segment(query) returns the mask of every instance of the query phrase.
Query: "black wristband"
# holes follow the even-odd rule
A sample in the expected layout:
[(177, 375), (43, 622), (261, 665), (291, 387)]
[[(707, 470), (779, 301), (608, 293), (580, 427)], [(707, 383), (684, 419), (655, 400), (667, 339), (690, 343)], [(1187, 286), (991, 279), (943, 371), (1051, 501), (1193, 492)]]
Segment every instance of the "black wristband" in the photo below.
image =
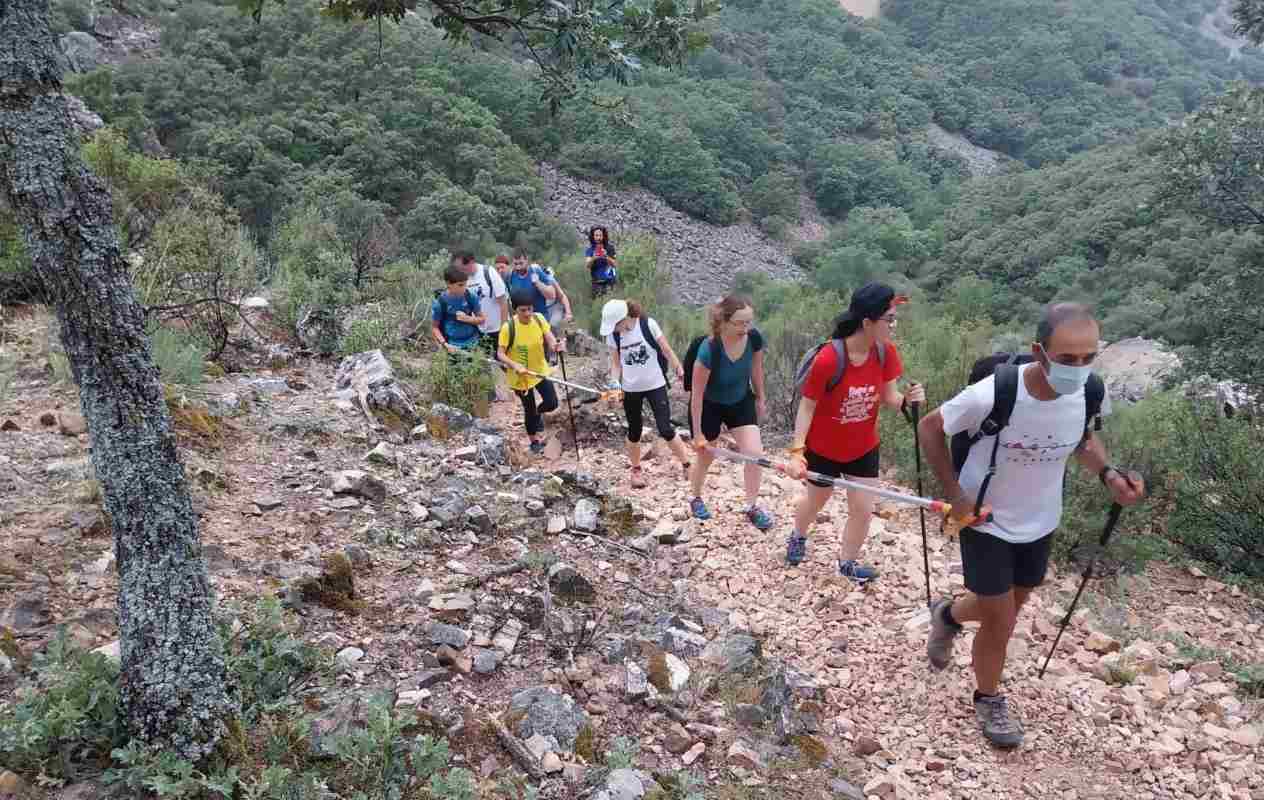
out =
[(1104, 485), (1106, 485), (1106, 474), (1112, 471), (1121, 474), (1117, 468), (1113, 465), (1107, 464), (1098, 472), (1099, 481)]

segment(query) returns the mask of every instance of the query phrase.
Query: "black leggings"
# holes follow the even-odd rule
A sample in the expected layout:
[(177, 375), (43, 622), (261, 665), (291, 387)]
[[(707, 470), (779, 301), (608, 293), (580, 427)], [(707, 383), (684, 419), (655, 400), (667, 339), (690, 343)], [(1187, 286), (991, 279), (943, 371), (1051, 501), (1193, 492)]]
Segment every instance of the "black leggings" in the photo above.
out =
[[(558, 397), (554, 386), (548, 379), (543, 379), (532, 389), (521, 391), (515, 390), (523, 406), (527, 431), (530, 436), (542, 431), (544, 427), (542, 415), (554, 411), (558, 408)], [(540, 402), (537, 406), (535, 392), (540, 393)]]
[(623, 396), (623, 405), (628, 425), (627, 437), (629, 442), (639, 442), (642, 434), (643, 424), (642, 414), (644, 400), (649, 401), (659, 435), (667, 442), (675, 438), (676, 432), (670, 418), (670, 404), (666, 385), (647, 392), (625, 392)]

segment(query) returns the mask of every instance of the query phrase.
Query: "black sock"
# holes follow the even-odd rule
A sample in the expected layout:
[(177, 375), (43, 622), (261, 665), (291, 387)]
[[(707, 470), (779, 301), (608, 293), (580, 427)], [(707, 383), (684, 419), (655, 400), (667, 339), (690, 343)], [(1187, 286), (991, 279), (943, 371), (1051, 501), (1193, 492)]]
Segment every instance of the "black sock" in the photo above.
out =
[(980, 699), (989, 698), (993, 698), (999, 696), (995, 694), (985, 694), (975, 690), (973, 694), (973, 698), (974, 702), (978, 702)]
[(942, 612), (943, 619), (948, 625), (953, 626), (960, 627), (960, 625), (951, 614), (952, 603), (951, 602), (946, 606), (945, 606)]

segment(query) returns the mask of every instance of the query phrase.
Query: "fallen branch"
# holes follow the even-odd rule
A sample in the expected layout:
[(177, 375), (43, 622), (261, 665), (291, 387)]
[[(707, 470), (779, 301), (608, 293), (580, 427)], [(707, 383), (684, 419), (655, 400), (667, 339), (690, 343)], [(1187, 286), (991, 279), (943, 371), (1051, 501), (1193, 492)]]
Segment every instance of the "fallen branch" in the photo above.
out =
[(466, 580), (463, 584), (464, 588), (477, 588), (490, 581), (506, 576), (515, 574), (524, 570), (529, 566), (525, 560), (519, 560), (519, 561), (500, 567), (494, 569), (482, 576), (474, 576)]
[(614, 547), (620, 549), (636, 554), (648, 560), (648, 555), (636, 549), (599, 535), (579, 531), (567, 530), (571, 535), (583, 538), (591, 538)]
[(546, 776), (539, 762), (530, 752), (523, 743), (506, 728), (500, 718), (493, 716), (491, 720), (497, 738), (505, 749), (512, 755), (514, 759), (527, 773), (530, 777), (536, 780), (541, 780)]

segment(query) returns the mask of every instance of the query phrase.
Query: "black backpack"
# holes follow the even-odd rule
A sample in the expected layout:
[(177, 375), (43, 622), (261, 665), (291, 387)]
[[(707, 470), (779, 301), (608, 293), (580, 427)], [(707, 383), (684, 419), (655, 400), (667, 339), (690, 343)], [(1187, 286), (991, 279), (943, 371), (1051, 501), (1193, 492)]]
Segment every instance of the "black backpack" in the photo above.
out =
[[(849, 361), (843, 339), (832, 339), (814, 346), (802, 357), (796, 370), (795, 385), (796, 395), (801, 395), (803, 385), (809, 374), (816, 358), (823, 348), (832, 345), (836, 356), (836, 367), (825, 388), (827, 394), (837, 387), (841, 381)], [(886, 345), (880, 345), (876, 347), (880, 366), (885, 368), (886, 352)]]
[[(980, 358), (974, 363), (967, 382), (972, 385), (990, 375), (995, 375), (995, 390), (993, 407), (973, 435), (964, 430), (951, 436), (951, 454), (955, 474), (959, 475), (974, 444), (988, 436), (994, 437), (989, 460), (988, 471), (979, 488), (975, 504), (976, 513), (981, 507), (989, 484), (996, 471), (996, 458), (999, 446), (999, 433), (1008, 423), (1016, 402), (1020, 373), (1019, 366), (1034, 361), (1033, 355), (1001, 352)], [(1094, 372), (1089, 377), (1084, 389), (1086, 406), (1085, 435), (1091, 430), (1101, 431), (1101, 410), (1106, 390), (1103, 380)]]
[(694, 338), (691, 342), (688, 348), (683, 362), (684, 374), (682, 385), (685, 391), (692, 391), (692, 375), (695, 361), (696, 361), (699, 349), (702, 343), (707, 340), (710, 336), (705, 335)]
[[(656, 354), (658, 363), (666, 381), (666, 386), (670, 388), (670, 372), (667, 358), (652, 335), (647, 317), (642, 315), (639, 319), (640, 328), (643, 337)], [(617, 330), (612, 333), (616, 349), (621, 349), (621, 336)], [(686, 381), (688, 381), (688, 373), (686, 373)], [(696, 348), (694, 352), (696, 358)]]

